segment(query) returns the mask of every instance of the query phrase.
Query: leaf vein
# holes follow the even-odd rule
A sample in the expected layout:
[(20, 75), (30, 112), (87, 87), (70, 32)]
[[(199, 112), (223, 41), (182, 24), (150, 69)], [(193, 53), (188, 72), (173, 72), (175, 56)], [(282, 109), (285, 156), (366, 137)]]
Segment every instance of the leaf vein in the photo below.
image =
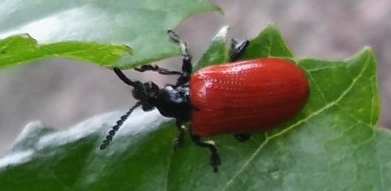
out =
[(329, 108), (338, 104), (352, 89), (356, 84), (361, 77), (363, 77), (363, 74), (366, 70), (368, 66), (365, 61), (364, 65), (357, 76), (357, 77), (353, 78), (352, 83), (347, 87), (345, 91), (341, 92), (340, 96), (338, 97), (333, 101), (332, 101), (316, 111), (304, 118), (289, 126), (278, 133), (274, 134), (270, 136), (266, 133), (266, 137), (265, 141), (261, 143), (257, 149), (254, 152), (245, 162), (237, 172), (228, 180), (226, 184), (221, 190), (222, 191), (226, 190), (233, 182), (242, 173), (246, 167), (248, 167), (251, 161), (254, 160), (255, 156), (264, 148), (269, 141), (276, 137), (278, 137), (286, 133), (301, 124), (318, 115), (322, 112)]

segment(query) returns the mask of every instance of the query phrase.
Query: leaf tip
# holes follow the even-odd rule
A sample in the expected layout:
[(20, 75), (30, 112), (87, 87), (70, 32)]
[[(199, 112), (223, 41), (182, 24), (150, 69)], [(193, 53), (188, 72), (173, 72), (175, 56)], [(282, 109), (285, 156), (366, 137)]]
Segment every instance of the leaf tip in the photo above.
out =
[(225, 26), (220, 29), (212, 40), (213, 41), (218, 41), (225, 40), (227, 34), (229, 29), (230, 29), (230, 26), (226, 25), (228, 26)]

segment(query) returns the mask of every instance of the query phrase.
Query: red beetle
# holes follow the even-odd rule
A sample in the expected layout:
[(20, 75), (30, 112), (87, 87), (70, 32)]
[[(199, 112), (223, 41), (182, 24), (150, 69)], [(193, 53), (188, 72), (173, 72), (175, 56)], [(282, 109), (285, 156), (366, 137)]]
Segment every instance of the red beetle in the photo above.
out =
[(189, 131), (193, 141), (198, 146), (208, 148), (211, 154), (210, 163), (216, 173), (221, 162), (220, 157), (214, 144), (210, 142), (201, 141), (201, 137), (219, 134), (232, 133), (240, 142), (249, 139), (251, 133), (263, 131), (268, 128), (275, 126), (288, 120), (301, 110), (308, 98), (309, 92), (308, 80), (302, 70), (290, 61), (278, 58), (263, 58), (241, 61), (237, 61), (249, 43), (248, 40), (240, 43), (233, 40), (231, 44), (231, 63), (211, 66), (203, 68), (192, 74), (192, 68), (191, 57), (187, 50), (186, 44), (171, 29), (167, 32), (172, 41), (180, 45), (183, 57), (182, 64), (182, 71), (171, 71), (157, 66), (147, 65), (134, 69), (139, 72), (154, 71), (164, 75), (179, 75), (176, 85), (167, 85), (163, 88), (159, 88), (154, 82), (143, 82), (129, 80), (117, 67), (114, 71), (122, 81), (133, 87), (132, 94), (138, 102), (112, 127), (99, 149), (105, 149), (113, 138), (115, 133), (136, 107), (141, 106), (145, 112), (157, 108), (163, 116), (175, 118), (178, 134), (173, 146), (177, 147), (182, 144), (185, 132), (182, 126), (184, 122), (190, 121)]

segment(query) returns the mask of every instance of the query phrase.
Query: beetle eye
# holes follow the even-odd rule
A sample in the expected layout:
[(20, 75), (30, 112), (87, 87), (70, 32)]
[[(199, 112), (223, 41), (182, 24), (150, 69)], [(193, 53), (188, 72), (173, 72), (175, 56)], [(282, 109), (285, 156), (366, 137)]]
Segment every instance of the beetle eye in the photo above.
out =
[(149, 81), (150, 82), (146, 82), (144, 85), (144, 88), (148, 91), (150, 92), (153, 91), (157, 92), (159, 89), (159, 87), (154, 83)]
[(159, 88), (155, 83), (151, 82), (146, 82), (146, 84), (145, 82), (143, 86), (144, 88), (144, 93), (146, 97), (156, 97), (159, 91)]
[(151, 89), (153, 87), (154, 83), (150, 81), (148, 82), (146, 82), (145, 85), (146, 88)]

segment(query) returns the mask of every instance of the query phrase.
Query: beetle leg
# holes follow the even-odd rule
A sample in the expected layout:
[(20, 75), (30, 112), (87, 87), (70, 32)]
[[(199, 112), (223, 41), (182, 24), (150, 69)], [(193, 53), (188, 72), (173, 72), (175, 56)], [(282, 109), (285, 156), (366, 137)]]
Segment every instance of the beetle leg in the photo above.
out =
[(131, 80), (127, 77), (126, 76), (119, 68), (113, 68), (114, 71), (119, 78), (126, 84), (130, 86), (132, 86), (136, 89), (138, 89), (142, 88), (142, 83), (138, 81), (133, 81)]
[(173, 71), (163, 68), (158, 67), (160, 66), (152, 65), (144, 65), (139, 68), (135, 68), (133, 69), (139, 72), (152, 71), (158, 72), (159, 74), (166, 75), (183, 75), (183, 73), (178, 71)]
[(179, 44), (182, 54), (182, 74), (178, 79), (176, 86), (177, 84), (177, 86), (185, 84), (188, 82), (189, 82), (192, 71), (192, 57), (189, 52), (187, 46), (186, 42), (180, 39), (179, 35), (174, 32), (175, 31), (169, 30), (167, 32), (169, 36), (170, 39), (175, 43)]
[(176, 125), (178, 130), (178, 134), (176, 138), (174, 140), (174, 149), (181, 147), (183, 144), (185, 132), (184, 128), (181, 126), (183, 125), (182, 121), (178, 120), (176, 120)]
[(191, 132), (190, 131), (191, 137), (193, 141), (196, 145), (201, 147), (205, 147), (209, 149), (211, 155), (210, 156), (210, 164), (213, 168), (214, 173), (215, 172), (218, 172), (218, 168), (217, 168), (221, 163), (220, 157), (217, 151), (217, 149), (214, 144), (215, 143), (209, 142), (205, 142), (201, 141), (200, 137), (196, 135), (195, 135)]
[(243, 53), (245, 49), (249, 44), (249, 42), (250, 41), (246, 40), (239, 42), (234, 39), (231, 40), (230, 53), (230, 61), (233, 62), (238, 60), (239, 58)]
[(248, 140), (251, 136), (250, 134), (234, 134), (234, 136), (238, 141), (243, 142)]

